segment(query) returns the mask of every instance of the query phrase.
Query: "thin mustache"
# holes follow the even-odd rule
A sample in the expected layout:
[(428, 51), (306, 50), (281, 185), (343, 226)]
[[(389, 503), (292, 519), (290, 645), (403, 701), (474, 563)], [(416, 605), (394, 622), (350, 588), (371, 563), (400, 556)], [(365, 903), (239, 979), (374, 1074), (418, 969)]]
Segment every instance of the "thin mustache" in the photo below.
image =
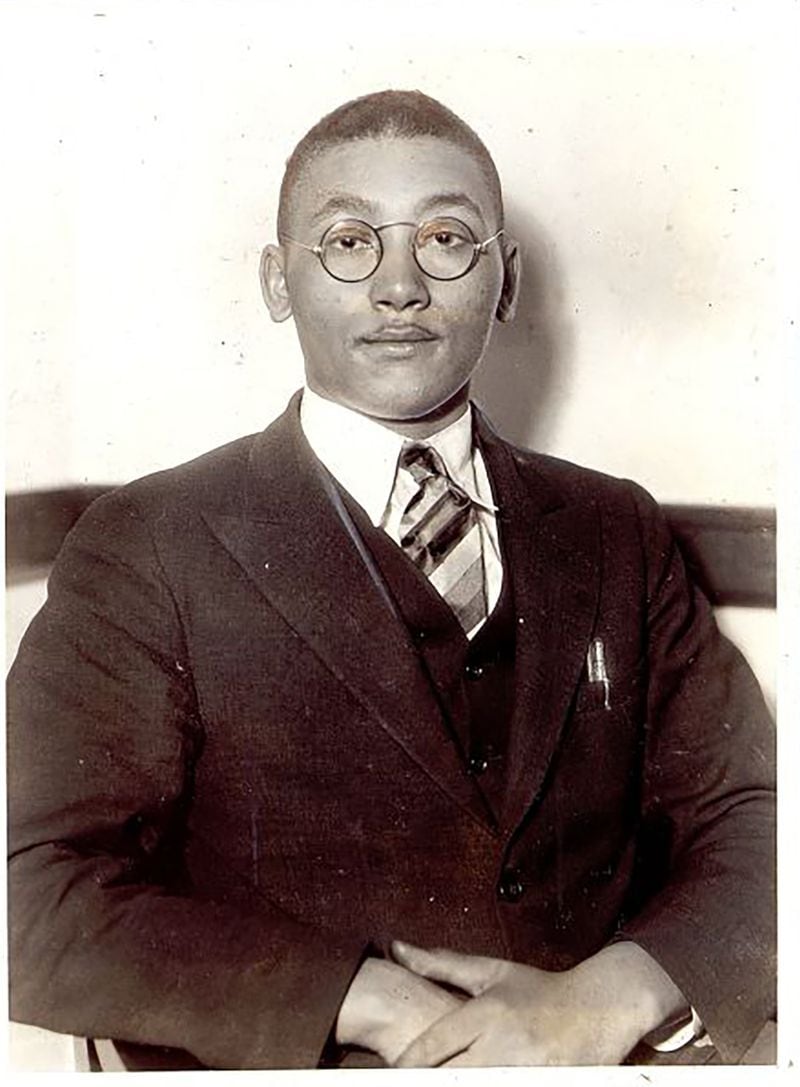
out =
[(404, 323), (402, 324), (386, 324), (361, 336), (360, 339), (366, 342), (404, 342), (427, 341), (437, 339), (437, 335), (425, 327), (412, 323)]

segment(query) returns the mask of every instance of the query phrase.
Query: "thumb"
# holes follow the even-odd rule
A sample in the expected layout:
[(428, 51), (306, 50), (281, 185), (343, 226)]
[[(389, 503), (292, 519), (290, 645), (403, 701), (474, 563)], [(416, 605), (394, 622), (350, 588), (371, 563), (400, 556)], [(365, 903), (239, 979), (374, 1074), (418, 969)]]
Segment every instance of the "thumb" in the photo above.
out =
[(479, 995), (496, 982), (505, 965), (504, 960), (460, 953), (446, 949), (423, 949), (396, 939), (391, 946), (393, 956), (398, 963), (415, 973), (430, 980), (447, 984), (463, 990), (473, 996)]

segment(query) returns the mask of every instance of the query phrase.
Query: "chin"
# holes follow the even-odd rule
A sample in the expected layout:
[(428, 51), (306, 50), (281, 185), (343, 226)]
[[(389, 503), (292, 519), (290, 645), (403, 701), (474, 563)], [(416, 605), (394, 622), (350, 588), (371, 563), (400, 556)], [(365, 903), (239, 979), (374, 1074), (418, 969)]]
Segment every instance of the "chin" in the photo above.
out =
[(423, 423), (430, 420), (435, 420), (461, 407), (467, 400), (467, 395), (460, 395), (461, 389), (455, 393), (450, 392), (442, 396), (404, 402), (400, 401), (389, 405), (385, 403), (378, 405), (367, 413), (378, 419), (388, 422), (399, 423)]

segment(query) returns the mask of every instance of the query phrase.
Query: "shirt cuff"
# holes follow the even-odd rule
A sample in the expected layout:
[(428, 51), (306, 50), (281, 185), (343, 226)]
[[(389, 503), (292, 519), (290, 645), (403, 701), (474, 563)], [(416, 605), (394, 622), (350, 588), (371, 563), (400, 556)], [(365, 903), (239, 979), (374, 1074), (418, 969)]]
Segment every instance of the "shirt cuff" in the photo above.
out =
[(651, 1032), (642, 1040), (649, 1046), (657, 1052), (667, 1053), (674, 1052), (686, 1045), (691, 1043), (698, 1047), (710, 1046), (712, 1043), (695, 1008), (690, 1008), (690, 1014), (677, 1021), (672, 1020)]

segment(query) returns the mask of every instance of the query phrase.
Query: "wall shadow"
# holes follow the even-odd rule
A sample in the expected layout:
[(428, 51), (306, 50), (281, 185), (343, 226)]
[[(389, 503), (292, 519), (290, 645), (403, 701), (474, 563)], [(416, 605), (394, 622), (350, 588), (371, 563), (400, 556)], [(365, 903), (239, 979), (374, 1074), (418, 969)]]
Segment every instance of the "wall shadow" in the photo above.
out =
[(512, 204), (507, 210), (507, 231), (519, 243), (522, 269), (520, 294), (515, 318), (507, 325), (496, 323), (486, 355), (473, 381), (473, 394), (501, 435), (519, 446), (542, 449), (554, 427), (561, 401), (569, 393), (574, 340), (571, 322), (564, 308), (564, 286), (553, 245), (546, 233), (527, 212), (520, 214)]

